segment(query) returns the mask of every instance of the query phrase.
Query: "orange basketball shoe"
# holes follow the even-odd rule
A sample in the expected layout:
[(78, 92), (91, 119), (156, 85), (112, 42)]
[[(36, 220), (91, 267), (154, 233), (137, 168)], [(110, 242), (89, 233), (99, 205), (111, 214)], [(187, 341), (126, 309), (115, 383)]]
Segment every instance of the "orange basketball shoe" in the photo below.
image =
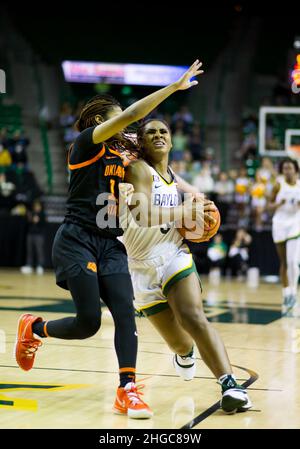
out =
[(30, 314), (23, 314), (20, 318), (18, 324), (18, 328), (15, 347), (15, 357), (19, 367), (26, 371), (30, 370), (33, 365), (37, 349), (42, 345), (42, 340), (36, 339), (33, 335), (32, 327), (33, 323), (43, 321), (41, 317), (36, 317)]
[(153, 413), (147, 404), (142, 401), (139, 396), (144, 393), (139, 392), (137, 387), (135, 383), (129, 382), (123, 387), (119, 387), (117, 391), (117, 395), (115, 401), (113, 409), (114, 413), (127, 415), (129, 418), (138, 419), (144, 419), (152, 417)]

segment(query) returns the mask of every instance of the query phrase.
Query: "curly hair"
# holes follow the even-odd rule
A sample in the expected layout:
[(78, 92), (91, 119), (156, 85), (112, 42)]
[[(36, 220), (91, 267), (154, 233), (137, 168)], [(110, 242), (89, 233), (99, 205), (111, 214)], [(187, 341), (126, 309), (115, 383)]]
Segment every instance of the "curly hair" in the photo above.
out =
[(297, 161), (291, 158), (286, 158), (282, 160), (279, 165), (279, 173), (282, 174), (283, 172), (283, 170), (284, 164), (289, 163), (294, 165), (295, 171), (297, 173), (299, 173), (299, 165)]

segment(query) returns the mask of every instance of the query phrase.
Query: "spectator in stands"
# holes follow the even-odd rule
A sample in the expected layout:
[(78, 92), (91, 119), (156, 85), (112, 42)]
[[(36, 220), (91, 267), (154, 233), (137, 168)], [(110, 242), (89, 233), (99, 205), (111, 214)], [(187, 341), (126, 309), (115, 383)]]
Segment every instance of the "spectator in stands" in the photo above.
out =
[(277, 135), (276, 137), (274, 132), (275, 124), (273, 119), (268, 118), (266, 129), (266, 149), (268, 149), (273, 150), (273, 149), (277, 150), (281, 149), (281, 145)]
[(212, 193), (214, 190), (214, 180), (212, 176), (211, 171), (209, 164), (205, 162), (202, 166), (202, 167), (198, 175), (196, 175), (193, 181), (193, 184), (199, 192), (204, 192), (202, 193), (208, 194)]
[(242, 130), (243, 134), (243, 140), (240, 151), (241, 151), (241, 157), (246, 158), (247, 158), (248, 154), (249, 151), (252, 155), (252, 153), (256, 153), (257, 145), (257, 125), (258, 121), (256, 116), (254, 114), (250, 114), (246, 116), (246, 117), (243, 121), (243, 126)]
[(184, 131), (187, 132), (191, 127), (194, 121), (194, 119), (192, 113), (191, 113), (186, 105), (184, 105), (173, 115), (172, 122), (176, 124), (179, 121), (183, 121), (184, 127)]
[(28, 223), (28, 232), (26, 242), (27, 255), (26, 260), (26, 265), (20, 268), (23, 274), (31, 274), (33, 270), (34, 263), (34, 259), (36, 259), (36, 273), (40, 275), (44, 274), (44, 263), (45, 259), (44, 254), (44, 235), (45, 217), (42, 205), (39, 200), (35, 200), (33, 204), (32, 211), (28, 211), (27, 215)]
[(7, 134), (7, 129), (5, 128), (1, 128), (0, 131), (0, 144), (4, 145), (3, 146), (3, 147), (8, 148), (9, 140)]
[(21, 203), (27, 206), (29, 206), (33, 201), (41, 196), (42, 192), (37, 182), (33, 172), (26, 170), (24, 165), (21, 163), (19, 163), (14, 171), (9, 172), (7, 176), (10, 182), (16, 185), (16, 199), (17, 203)]
[(12, 158), (12, 162), (14, 167), (21, 163), (23, 166), (27, 167), (28, 159), (27, 152), (27, 148), (30, 142), (28, 138), (24, 136), (24, 135), (20, 130), (16, 130), (13, 136), (13, 137), (10, 142), (10, 150)]
[(249, 156), (255, 156), (257, 153), (257, 134), (256, 132), (252, 132), (245, 136), (240, 149), (240, 157), (245, 160), (249, 158)]
[(247, 207), (249, 203), (250, 198), (249, 194), (250, 186), (250, 180), (247, 175), (247, 172), (245, 168), (240, 168), (239, 175), (236, 180), (235, 185), (235, 201), (237, 205), (239, 214), (239, 226), (243, 226), (247, 224), (247, 215), (248, 211)]
[(74, 114), (71, 106), (69, 102), (64, 102), (61, 108), (59, 122), (61, 128), (63, 133), (62, 138), (67, 150), (69, 149), (69, 145), (75, 140), (79, 133), (78, 132), (74, 127), (74, 125), (76, 118), (76, 113)]
[(170, 162), (170, 166), (172, 170), (186, 181), (192, 184), (191, 180), (193, 179), (194, 172), (190, 169), (190, 165), (188, 161), (184, 160), (180, 161), (172, 161)]
[(262, 231), (263, 227), (264, 212), (266, 207), (267, 202), (266, 195), (266, 185), (263, 181), (261, 176), (259, 172), (257, 172), (255, 178), (254, 184), (250, 187), (251, 201), (252, 210), (253, 216), (253, 220), (256, 231)]
[[(199, 173), (201, 169), (201, 165), (200, 161), (192, 161), (190, 166), (191, 174), (191, 179), (194, 180), (194, 179)], [(193, 182), (190, 183), (193, 184)]]
[(241, 228), (236, 233), (236, 235), (230, 247), (228, 255), (229, 265), (231, 272), (233, 276), (243, 277), (246, 273), (248, 268), (249, 250), (250, 245), (252, 240), (251, 236), (247, 233), (245, 229)]
[(267, 157), (263, 157), (261, 163), (261, 167), (256, 171), (258, 172), (260, 176), (262, 181), (265, 183), (266, 187), (266, 194), (268, 197), (271, 193), (276, 182), (277, 173), (273, 163), (271, 159)]
[(220, 171), (220, 167), (218, 162), (216, 159), (216, 153), (215, 149), (211, 147), (206, 147), (204, 153), (204, 158), (203, 163), (208, 166), (209, 166), (211, 171), (211, 175), (215, 178), (219, 175)]
[(203, 159), (203, 149), (201, 135), (201, 131), (199, 123), (195, 123), (192, 128), (191, 131), (188, 142), (188, 147), (192, 154), (193, 160), (199, 161)]
[(229, 176), (226, 172), (221, 172), (219, 175), (215, 185), (215, 189), (214, 189), (217, 195), (217, 198), (219, 202), (231, 203), (233, 201), (235, 186), (234, 182)]
[(15, 203), (14, 201), (15, 185), (7, 180), (6, 175), (4, 172), (0, 174), (0, 211), (1, 215), (6, 215), (10, 214), (10, 212)]
[(65, 128), (64, 132), (64, 136), (63, 138), (66, 145), (66, 149), (68, 150), (71, 143), (76, 139), (79, 134), (77, 130), (76, 129), (72, 127), (67, 127), (69, 128)]
[(177, 165), (177, 169), (176, 173), (186, 181), (189, 182), (191, 181), (191, 173), (188, 166), (188, 161), (184, 160), (180, 160), (182, 161), (178, 161)]
[(218, 179), (215, 184), (214, 190), (216, 194), (216, 203), (219, 209), (221, 216), (222, 222), (226, 224), (227, 213), (229, 208), (233, 201), (234, 195), (234, 184), (233, 180), (228, 177), (227, 173), (221, 172), (219, 175)]
[(217, 234), (213, 239), (212, 243), (210, 243), (207, 253), (207, 257), (209, 261), (210, 269), (210, 273), (214, 271), (216, 273), (221, 274), (219, 273), (225, 274), (226, 265), (226, 261), (228, 248), (226, 244), (223, 240), (222, 234)]
[(258, 120), (256, 116), (252, 113), (250, 113), (244, 118), (243, 123), (243, 134), (247, 136), (248, 135), (251, 133), (257, 134), (257, 128)]
[(236, 181), (238, 177), (238, 171), (235, 169), (231, 169), (228, 171), (228, 175), (229, 179), (233, 181), (235, 187), (235, 185)]
[(173, 144), (171, 156), (172, 160), (177, 160), (175, 161), (183, 160), (184, 156), (184, 151), (186, 150), (188, 141), (188, 136), (185, 134), (184, 129), (184, 124), (183, 120), (178, 120), (175, 124), (175, 129), (172, 140)]
[(64, 102), (61, 107), (59, 121), (60, 126), (63, 128), (65, 128), (72, 127), (75, 121), (75, 116), (73, 113), (70, 103), (66, 102)]
[(186, 163), (187, 161), (188, 169), (189, 171), (190, 169), (190, 167), (193, 161), (193, 159), (192, 154), (188, 148), (186, 148), (185, 152), (184, 150), (183, 159)]
[(2, 172), (5, 168), (6, 169), (11, 166), (12, 162), (11, 154), (10, 153), (8, 149), (3, 146), (3, 144), (0, 144), (0, 171), (2, 168)]

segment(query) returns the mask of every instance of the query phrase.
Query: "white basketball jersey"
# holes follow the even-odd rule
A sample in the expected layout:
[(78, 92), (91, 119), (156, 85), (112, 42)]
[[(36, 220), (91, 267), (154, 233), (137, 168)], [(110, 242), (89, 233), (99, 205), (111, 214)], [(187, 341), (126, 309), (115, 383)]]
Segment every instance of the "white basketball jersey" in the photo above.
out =
[[(182, 238), (176, 229), (174, 223), (171, 223), (158, 226), (148, 227), (139, 227), (131, 216), (129, 220), (129, 226), (124, 230), (124, 234), (122, 240), (126, 248), (129, 259), (141, 260), (150, 259), (174, 250), (180, 246), (182, 242)], [(148, 166), (152, 176), (152, 192), (151, 199), (152, 205), (167, 208), (178, 206), (179, 202), (179, 194), (177, 190), (177, 186), (175, 181), (168, 183), (150, 166)]]
[(276, 203), (280, 203), (283, 199), (286, 202), (280, 206), (275, 212), (273, 217), (273, 221), (289, 220), (295, 220), (300, 222), (300, 209), (299, 205), (300, 199), (300, 180), (297, 180), (296, 185), (291, 185), (287, 183), (284, 179), (279, 179), (280, 189), (276, 197)]

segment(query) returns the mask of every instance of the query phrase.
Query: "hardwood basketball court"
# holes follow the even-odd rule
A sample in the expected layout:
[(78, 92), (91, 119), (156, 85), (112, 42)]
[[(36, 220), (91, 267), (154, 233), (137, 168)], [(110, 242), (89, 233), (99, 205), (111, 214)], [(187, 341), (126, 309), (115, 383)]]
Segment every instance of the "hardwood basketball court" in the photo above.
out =
[(16, 327), (19, 315), (26, 312), (40, 315), (50, 320), (66, 316), (74, 310), (68, 292), (56, 287), (53, 273), (49, 272), (42, 276), (33, 275), (23, 276), (18, 271), (1, 269), (0, 277), (0, 428), (48, 428), (147, 429), (212, 428), (216, 429), (233, 428), (249, 429), (256, 428), (300, 428), (300, 318), (282, 318), (280, 312), (281, 286), (261, 283), (258, 288), (248, 288), (244, 282), (225, 280), (218, 286), (212, 286), (203, 278), (205, 305), (207, 315), (221, 334), (240, 383), (246, 383), (254, 406), (249, 412), (226, 416), (217, 406), (220, 396), (220, 387), (197, 353), (197, 376), (188, 383), (177, 376), (172, 365), (172, 355), (167, 346), (145, 318), (137, 318), (139, 345), (137, 372), (137, 382), (145, 385), (143, 397), (154, 411), (154, 418), (147, 420), (133, 420), (112, 413), (112, 407), (118, 382), (118, 367), (113, 345), (114, 329), (112, 319), (107, 309), (103, 308), (103, 325), (95, 337), (84, 340), (72, 340), (45, 339), (43, 346), (38, 352), (34, 368), (28, 372), (21, 371), (13, 357)]

